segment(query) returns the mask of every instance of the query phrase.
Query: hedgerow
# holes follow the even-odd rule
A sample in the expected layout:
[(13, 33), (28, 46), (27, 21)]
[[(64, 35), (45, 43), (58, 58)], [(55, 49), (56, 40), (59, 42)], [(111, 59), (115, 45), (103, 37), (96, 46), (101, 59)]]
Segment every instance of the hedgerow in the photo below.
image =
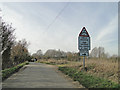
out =
[(23, 62), (25, 63), (22, 63), (14, 67), (3, 70), (2, 71), (2, 80), (5, 80), (7, 78), (12, 74), (16, 72), (22, 67), (27, 64), (30, 64), (27, 62)]

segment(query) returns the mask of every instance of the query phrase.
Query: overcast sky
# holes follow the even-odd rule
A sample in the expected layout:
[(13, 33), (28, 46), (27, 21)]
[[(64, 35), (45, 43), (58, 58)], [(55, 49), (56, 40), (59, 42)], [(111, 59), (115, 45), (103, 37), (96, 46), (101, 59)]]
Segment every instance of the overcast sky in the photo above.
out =
[(43, 2), (45, 3), (39, 2), (27, 2), (17, 3), (11, 2), (13, 3), (7, 3), (9, 2), (3, 3), (1, 1), (0, 6), (1, 10), (2, 8), (2, 14), (3, 18), (7, 23), (11, 23), (12, 22), (14, 28), (16, 28), (15, 33), (18, 41), (24, 38), (30, 43), (30, 44), (28, 48), (31, 53), (35, 53), (36, 51), (40, 49), (44, 52), (49, 49), (59, 49), (65, 51), (78, 52), (78, 36), (82, 28), (85, 27), (90, 35), (91, 39), (91, 50), (92, 48), (101, 46), (105, 48), (105, 51), (109, 53), (110, 55), (114, 54), (118, 54), (118, 3), (116, 2), (101, 2), (83, 2), (69, 2), (71, 3), (63, 2)]

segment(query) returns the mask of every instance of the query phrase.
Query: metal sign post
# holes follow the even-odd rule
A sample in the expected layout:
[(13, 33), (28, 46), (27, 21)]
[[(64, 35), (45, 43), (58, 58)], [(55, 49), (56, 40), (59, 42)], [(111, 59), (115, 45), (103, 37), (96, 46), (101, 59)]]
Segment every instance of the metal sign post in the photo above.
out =
[(85, 56), (83, 56), (83, 67), (85, 70)]
[(83, 67), (85, 70), (85, 56), (89, 56), (90, 44), (90, 37), (85, 27), (83, 27), (83, 28), (79, 35), (78, 40), (78, 48), (80, 52), (80, 56), (83, 56)]

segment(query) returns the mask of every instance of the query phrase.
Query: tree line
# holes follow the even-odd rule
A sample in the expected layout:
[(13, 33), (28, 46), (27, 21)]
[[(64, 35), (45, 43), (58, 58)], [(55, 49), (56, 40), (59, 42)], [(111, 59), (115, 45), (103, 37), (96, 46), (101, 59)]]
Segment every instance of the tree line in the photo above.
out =
[(32, 54), (33, 59), (34, 58), (43, 59), (56, 59), (57, 60), (62, 59), (66, 59), (66, 58), (71, 61), (74, 60), (78, 60), (76, 59), (80, 57), (79, 56), (78, 53), (66, 52), (59, 50), (61, 49), (57, 50), (53, 49), (49, 49), (43, 54), (41, 49), (36, 52), (37, 53)]
[(15, 30), (12, 26), (12, 24), (8, 24), (2, 20), (2, 17), (0, 17), (0, 44), (1, 48), (0, 52), (2, 56), (2, 67), (3, 71), (4, 69), (12, 67), (29, 59), (31, 59), (31, 57), (28, 51), (28, 42), (24, 39), (17, 41), (16, 42), (16, 38), (14, 32)]
[[(40, 48), (37, 52), (32, 54), (33, 59), (34, 58), (43, 59), (56, 59), (57, 60), (62, 59), (66, 59), (70, 61), (78, 61), (82, 58), (78, 55), (80, 55), (80, 52), (75, 53), (77, 52), (66, 52), (62, 51), (59, 49), (60, 50), (51, 49), (47, 50), (43, 55), (43, 53), (41, 49)], [(115, 55), (110, 56), (110, 54), (105, 52), (105, 48), (103, 47), (94, 47), (91, 51), (88, 57), (88, 58), (103, 59), (112, 59), (116, 60), (119, 58), (117, 57), (119, 56)]]

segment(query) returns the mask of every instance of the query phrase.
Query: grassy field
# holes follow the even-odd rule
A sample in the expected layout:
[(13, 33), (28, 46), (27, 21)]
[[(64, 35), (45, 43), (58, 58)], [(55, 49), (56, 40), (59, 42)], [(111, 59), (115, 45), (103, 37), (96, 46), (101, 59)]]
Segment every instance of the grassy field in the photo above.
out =
[(90, 75), (94, 77), (102, 78), (104, 80), (102, 81), (107, 80), (109, 81), (117, 84), (119, 82), (118, 79), (118, 73), (120, 73), (120, 71), (118, 71), (118, 61), (111, 60), (99, 59), (86, 59), (85, 62), (85, 66), (87, 71), (84, 71), (83, 68), (83, 63), (82, 59), (81, 61), (76, 61), (78, 62), (74, 61), (60, 60), (49, 59), (47, 60), (38, 60), (38, 62), (49, 64), (56, 65), (59, 67), (65, 67), (72, 68), (78, 71), (78, 72), (82, 72), (82, 71), (89, 75)]

